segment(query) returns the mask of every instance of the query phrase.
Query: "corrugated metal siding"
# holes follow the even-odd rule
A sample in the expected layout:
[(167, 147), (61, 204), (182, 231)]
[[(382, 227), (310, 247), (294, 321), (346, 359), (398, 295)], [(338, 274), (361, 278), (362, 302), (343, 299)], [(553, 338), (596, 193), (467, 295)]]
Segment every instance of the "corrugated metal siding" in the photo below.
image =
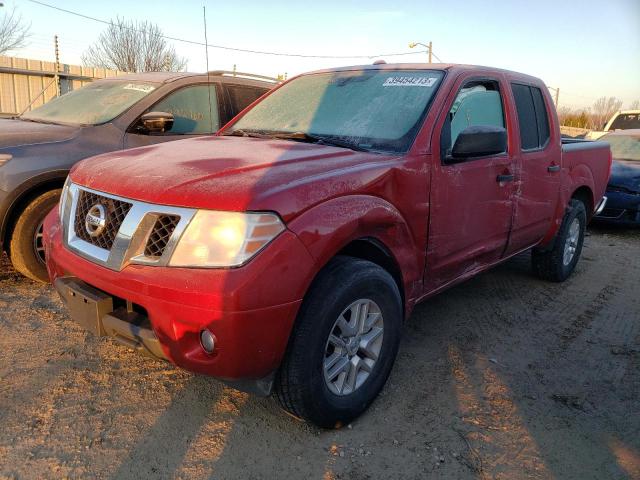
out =
[[(5, 73), (0, 73), (0, 115), (10, 115), (22, 112), (35, 99), (31, 109), (39, 106), (56, 96), (56, 85), (51, 82), (54, 78), (34, 73), (37, 72), (55, 72), (55, 63), (51, 62), (13, 57), (0, 56), (0, 66), (4, 67), (24, 69), (34, 71), (33, 75)], [(60, 64), (60, 72), (72, 73), (91, 77), (97, 79), (125, 74), (125, 72), (64, 64)], [(87, 80), (61, 80), (61, 87), (62, 93), (76, 89), (91, 82)], [(47, 86), (45, 93), (41, 91)]]

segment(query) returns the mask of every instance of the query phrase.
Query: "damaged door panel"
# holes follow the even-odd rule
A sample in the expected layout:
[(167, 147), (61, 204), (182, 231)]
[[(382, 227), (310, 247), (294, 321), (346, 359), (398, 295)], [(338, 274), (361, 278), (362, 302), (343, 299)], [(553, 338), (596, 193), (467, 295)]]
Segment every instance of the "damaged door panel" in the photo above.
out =
[(562, 163), (562, 152), (560, 142), (552, 142), (548, 111), (550, 106), (546, 102), (540, 88), (518, 83), (511, 83), (513, 93), (515, 112), (518, 122), (519, 135), (516, 139), (520, 146), (515, 163), (515, 168), (518, 173), (515, 187), (513, 229), (506, 254), (516, 252), (543, 238), (547, 232), (560, 198), (560, 183)]
[(434, 165), (431, 198), (430, 236), (427, 251), (426, 290), (433, 289), (458, 277), (470, 274), (500, 259), (507, 245), (512, 220), (515, 173), (513, 158), (505, 142), (503, 151), (495, 152), (480, 151), (471, 155), (460, 156), (456, 154), (455, 148), (465, 130), (471, 127), (492, 127), (504, 129), (507, 139), (511, 129), (507, 124), (504, 108), (504, 90), (499, 76), (479, 79), (464, 78), (450, 102), (440, 128), (439, 141), (439, 154), (434, 157), (440, 161)]

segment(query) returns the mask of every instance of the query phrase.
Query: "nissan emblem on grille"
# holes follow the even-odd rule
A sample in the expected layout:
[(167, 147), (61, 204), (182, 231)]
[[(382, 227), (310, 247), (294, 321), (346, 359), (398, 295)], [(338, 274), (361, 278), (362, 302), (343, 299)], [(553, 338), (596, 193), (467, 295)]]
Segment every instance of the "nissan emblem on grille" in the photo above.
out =
[(107, 222), (107, 211), (103, 204), (97, 203), (90, 208), (85, 219), (85, 227), (88, 234), (93, 238), (100, 236), (105, 230)]
[(133, 204), (88, 191), (79, 190), (75, 215), (74, 230), (78, 238), (104, 250), (110, 250), (124, 220)]
[(69, 248), (92, 262), (117, 271), (130, 264), (159, 265), (163, 266), (168, 263), (175, 245), (171, 238), (179, 238), (195, 214), (195, 210), (178, 207), (152, 204), (130, 199), (116, 197), (112, 195), (83, 188), (70, 183), (68, 199), (62, 206), (66, 221), (64, 226), (65, 242)]

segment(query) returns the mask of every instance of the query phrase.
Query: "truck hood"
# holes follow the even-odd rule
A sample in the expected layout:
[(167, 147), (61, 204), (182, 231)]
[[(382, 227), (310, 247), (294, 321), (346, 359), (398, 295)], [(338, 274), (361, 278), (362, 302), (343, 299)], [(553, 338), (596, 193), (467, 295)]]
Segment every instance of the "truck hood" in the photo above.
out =
[[(282, 140), (220, 136), (189, 139), (105, 154), (82, 161), (71, 171), (71, 178), (74, 183), (107, 193), (151, 203), (196, 208), (233, 211), (264, 210), (277, 211), (285, 220), (315, 203), (349, 191), (358, 190), (359, 184), (375, 180), (376, 170), (387, 168), (383, 161), (391, 157), (379, 154), (353, 151), (349, 149)], [(372, 175), (347, 176), (349, 171), (366, 169), (368, 165)]]
[(634, 193), (640, 193), (640, 162), (636, 161), (614, 160), (609, 181), (608, 186), (616, 189), (620, 189)]
[(40, 123), (15, 119), (0, 119), (0, 149), (35, 144), (49, 143), (67, 140), (75, 136), (81, 127), (78, 127)]

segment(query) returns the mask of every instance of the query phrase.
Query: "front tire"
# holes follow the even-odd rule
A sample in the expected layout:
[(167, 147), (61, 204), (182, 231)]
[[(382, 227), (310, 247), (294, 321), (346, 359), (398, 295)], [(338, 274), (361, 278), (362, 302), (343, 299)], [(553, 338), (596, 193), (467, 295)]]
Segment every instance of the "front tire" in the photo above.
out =
[(385, 384), (396, 357), (400, 340), (402, 320), (402, 303), (398, 287), (389, 273), (374, 263), (350, 257), (341, 256), (335, 258), (325, 267), (311, 287), (302, 305), (285, 358), (276, 379), (276, 393), (283, 407), (294, 415), (325, 428), (335, 428), (348, 423), (366, 410)]
[(564, 282), (572, 273), (579, 260), (584, 242), (587, 219), (586, 209), (584, 203), (576, 199), (571, 199), (570, 203), (554, 242), (553, 249), (547, 250), (532, 249), (532, 265), (534, 273), (540, 278), (555, 282)]
[(42, 227), (45, 217), (58, 203), (61, 193), (61, 189), (55, 189), (47, 192), (37, 197), (30, 202), (20, 215), (14, 226), (9, 243), (9, 257), (15, 269), (22, 274), (33, 280), (45, 283), (49, 281), (44, 255), (44, 250), (42, 244)]

